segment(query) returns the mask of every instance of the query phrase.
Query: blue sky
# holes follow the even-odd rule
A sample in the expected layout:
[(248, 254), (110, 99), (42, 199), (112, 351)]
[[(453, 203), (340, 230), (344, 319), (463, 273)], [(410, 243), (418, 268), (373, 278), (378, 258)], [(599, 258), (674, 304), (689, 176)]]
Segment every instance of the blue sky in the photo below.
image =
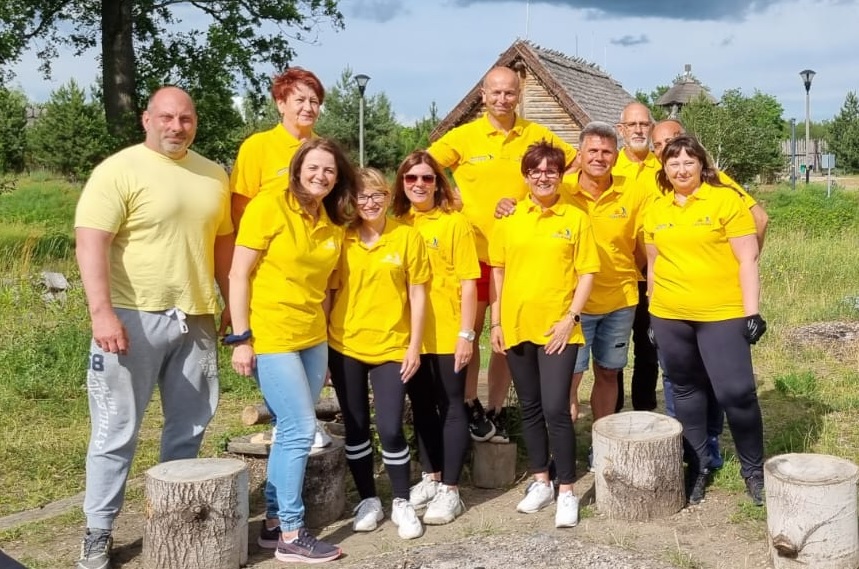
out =
[[(811, 91), (811, 120), (829, 119), (838, 112), (848, 91), (859, 89), (859, 34), (855, 33), (859, 0), (560, 0), (539, 2), (484, 0), (341, 0), (347, 29), (336, 31), (324, 24), (314, 44), (294, 44), (299, 56), (293, 62), (316, 72), (327, 86), (335, 83), (346, 66), (372, 77), (366, 93), (386, 92), (400, 120), (408, 123), (426, 114), (433, 100), (443, 116), (454, 107), (504, 50), (519, 37), (597, 63), (632, 93), (668, 83), (688, 64), (717, 98), (728, 88), (739, 88), (750, 95), (756, 88), (777, 98), (785, 108), (785, 117), (804, 121), (805, 91), (798, 72), (809, 67), (817, 72)], [(86, 85), (95, 81), (97, 72), (95, 53), (76, 58), (66, 53), (55, 66), (54, 80), (48, 83), (39, 76), (34, 56), (30, 53), (16, 68), (17, 82), (33, 100), (45, 100), (51, 91), (71, 77)]]

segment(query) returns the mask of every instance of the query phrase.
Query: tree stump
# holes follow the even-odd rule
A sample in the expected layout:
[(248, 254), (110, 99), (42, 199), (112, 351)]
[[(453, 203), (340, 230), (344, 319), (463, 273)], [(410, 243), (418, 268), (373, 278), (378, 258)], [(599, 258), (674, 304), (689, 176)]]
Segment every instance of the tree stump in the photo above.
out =
[(610, 415), (593, 423), (593, 440), (596, 504), (601, 512), (612, 518), (634, 521), (645, 521), (671, 515), (679, 511), (685, 504), (682, 464), (682, 428), (679, 422), (670, 417), (650, 412), (634, 411)]
[(346, 506), (346, 484), (347, 466), (343, 439), (332, 437), (332, 443), (327, 447), (312, 450), (306, 468), (302, 496), (305, 507), (305, 524), (312, 528), (321, 528), (339, 519)]
[(159, 464), (147, 471), (145, 477), (145, 517), (143, 537), (143, 568), (148, 569), (236, 569), (247, 562), (249, 504), (248, 499), (248, 472), (245, 463), (239, 460), (210, 458), (178, 460)]
[(769, 459), (764, 466), (768, 532), (774, 569), (812, 568), (817, 569), (856, 569), (859, 565), (859, 523), (857, 519), (857, 482), (859, 478), (859, 467), (850, 461), (832, 456), (816, 454), (784, 454)]
[(482, 488), (493, 489), (507, 488), (514, 483), (516, 476), (517, 444), (511, 443), (474, 442), (472, 446), (472, 482), (474, 486)]

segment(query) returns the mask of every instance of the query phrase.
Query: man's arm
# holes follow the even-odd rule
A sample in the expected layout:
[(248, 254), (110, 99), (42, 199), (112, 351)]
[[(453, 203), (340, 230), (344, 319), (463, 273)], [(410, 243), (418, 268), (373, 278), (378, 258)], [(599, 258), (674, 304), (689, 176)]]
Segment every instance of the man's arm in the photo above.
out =
[(76, 243), (76, 255), (87, 300), (92, 324), (93, 338), (97, 346), (107, 353), (127, 354), (129, 346), (127, 332), (116, 314), (111, 302), (110, 287), (109, 249), (114, 237), (113, 233), (96, 229), (80, 227), (75, 229)]
[(235, 235), (232, 233), (226, 235), (216, 236), (214, 247), (214, 276), (225, 305), (221, 318), (219, 330), (219, 335), (223, 335), (231, 323), (229, 299), (229, 273), (232, 261), (232, 257), (235, 240)]
[(759, 252), (762, 251), (769, 219), (768, 215), (761, 205), (756, 204), (750, 208), (750, 212), (753, 218), (756, 230), (756, 235), (758, 244)]

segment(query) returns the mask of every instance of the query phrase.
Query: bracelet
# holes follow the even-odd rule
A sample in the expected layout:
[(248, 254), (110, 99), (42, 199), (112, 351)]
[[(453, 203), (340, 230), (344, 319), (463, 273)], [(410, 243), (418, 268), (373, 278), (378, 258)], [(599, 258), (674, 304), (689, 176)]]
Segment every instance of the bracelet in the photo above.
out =
[(500, 322), (495, 322), (497, 323), (491, 323), (490, 325), (490, 329), (492, 329), (501, 325)]
[(222, 343), (225, 345), (234, 345), (242, 343), (247, 341), (253, 338), (252, 331), (249, 329), (241, 334), (231, 334), (227, 335), (222, 338)]

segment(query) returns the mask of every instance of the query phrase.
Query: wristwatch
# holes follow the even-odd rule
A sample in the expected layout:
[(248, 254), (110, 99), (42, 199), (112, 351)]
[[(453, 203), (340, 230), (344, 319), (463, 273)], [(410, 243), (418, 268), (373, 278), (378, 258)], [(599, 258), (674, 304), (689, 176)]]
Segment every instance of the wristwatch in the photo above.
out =
[(470, 342), (473, 342), (476, 336), (475, 331), (473, 330), (463, 330), (458, 333), (458, 337), (465, 339)]
[(580, 323), (581, 319), (580, 314), (569, 311), (568, 313), (571, 317), (572, 318), (574, 323), (576, 324)]

